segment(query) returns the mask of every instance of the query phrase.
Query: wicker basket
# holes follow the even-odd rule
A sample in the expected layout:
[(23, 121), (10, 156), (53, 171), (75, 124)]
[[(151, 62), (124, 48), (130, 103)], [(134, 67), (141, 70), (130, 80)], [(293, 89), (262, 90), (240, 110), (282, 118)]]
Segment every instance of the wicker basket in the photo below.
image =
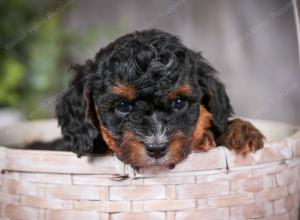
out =
[[(144, 176), (137, 174), (128, 166), (121, 163), (113, 156), (109, 155), (101, 156), (88, 156), (78, 159), (73, 153), (14, 149), (0, 147), (1, 167), (3, 171), (0, 177), (0, 216), (4, 219), (18, 219), (89, 220), (98, 219), (109, 220), (126, 219), (130, 220), (141, 219), (166, 219), (170, 220), (215, 219), (297, 219), (298, 213), (298, 201), (300, 197), (299, 177), (300, 165), (300, 131), (293, 127), (279, 123), (257, 121), (256, 123), (270, 140), (263, 149), (244, 158), (236, 155), (222, 146), (205, 153), (192, 153), (188, 159), (169, 172), (156, 176)], [(60, 135), (55, 121), (41, 121), (21, 124), (0, 131), (0, 140), (2, 146), (14, 145), (29, 142), (33, 140), (50, 140)]]

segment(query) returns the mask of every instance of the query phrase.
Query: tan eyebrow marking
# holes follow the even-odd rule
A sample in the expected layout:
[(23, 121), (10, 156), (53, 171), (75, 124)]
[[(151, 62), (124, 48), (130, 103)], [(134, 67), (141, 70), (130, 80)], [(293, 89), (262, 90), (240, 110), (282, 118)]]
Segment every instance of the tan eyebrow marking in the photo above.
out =
[(179, 86), (174, 90), (168, 93), (167, 98), (171, 100), (175, 99), (177, 96), (182, 95), (187, 95), (192, 94), (192, 89), (190, 85), (186, 83), (184, 84), (183, 84)]
[(133, 86), (131, 85), (126, 84), (126, 83), (117, 82), (112, 88), (112, 92), (115, 94), (126, 98), (130, 101), (134, 99), (135, 95), (135, 90)]

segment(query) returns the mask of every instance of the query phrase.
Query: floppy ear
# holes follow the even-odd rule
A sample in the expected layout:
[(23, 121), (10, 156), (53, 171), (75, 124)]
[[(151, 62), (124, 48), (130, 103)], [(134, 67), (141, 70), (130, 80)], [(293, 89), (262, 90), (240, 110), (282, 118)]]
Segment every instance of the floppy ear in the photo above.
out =
[(228, 118), (233, 114), (233, 110), (223, 84), (220, 82), (216, 76), (216, 70), (208, 64), (208, 62), (198, 53), (198, 58), (196, 62), (197, 80), (199, 84), (204, 92), (204, 95), (202, 99), (202, 103), (208, 110), (208, 111), (212, 113), (212, 130), (216, 137), (217, 137), (224, 133), (226, 129), (228, 122)]
[(92, 91), (88, 82), (88, 74), (84, 70), (84, 66), (78, 65), (72, 68), (75, 72), (75, 76), (69, 87), (58, 100), (56, 107), (56, 113), (59, 125), (61, 128), (64, 139), (69, 145), (70, 149), (80, 157), (81, 155), (93, 152), (104, 152), (107, 148), (103, 141), (98, 129), (100, 129), (100, 120), (97, 114), (92, 96)]

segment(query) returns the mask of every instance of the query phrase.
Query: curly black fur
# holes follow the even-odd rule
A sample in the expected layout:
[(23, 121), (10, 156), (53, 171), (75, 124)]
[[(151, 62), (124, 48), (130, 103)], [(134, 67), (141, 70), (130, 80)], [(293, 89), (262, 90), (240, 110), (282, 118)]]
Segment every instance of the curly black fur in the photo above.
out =
[[(169, 136), (176, 130), (180, 130), (188, 136), (192, 130), (199, 115), (199, 104), (204, 105), (213, 115), (212, 131), (216, 138), (225, 132), (228, 120), (232, 113), (232, 109), (223, 85), (217, 78), (215, 69), (203, 58), (201, 54), (183, 46), (178, 38), (170, 34), (157, 30), (147, 30), (131, 33), (119, 38), (98, 52), (93, 60), (87, 60), (85, 64), (72, 66), (74, 77), (69, 86), (58, 101), (56, 108), (57, 117), (64, 138), (68, 143), (72, 151), (78, 154), (78, 156), (95, 151), (105, 151), (107, 147), (101, 136), (99, 130), (102, 126), (108, 129), (114, 138), (122, 136), (124, 130), (134, 131), (142, 142), (144, 136), (149, 136), (154, 128), (153, 122), (149, 119), (154, 111), (162, 125), (166, 127), (166, 132)], [(114, 105), (123, 99), (111, 93), (111, 88), (117, 82), (133, 85), (136, 89), (136, 98), (133, 111), (125, 117), (117, 116)], [(172, 112), (168, 102), (162, 97), (185, 81), (193, 88), (193, 95), (184, 97), (188, 102), (188, 108), (182, 112)]]

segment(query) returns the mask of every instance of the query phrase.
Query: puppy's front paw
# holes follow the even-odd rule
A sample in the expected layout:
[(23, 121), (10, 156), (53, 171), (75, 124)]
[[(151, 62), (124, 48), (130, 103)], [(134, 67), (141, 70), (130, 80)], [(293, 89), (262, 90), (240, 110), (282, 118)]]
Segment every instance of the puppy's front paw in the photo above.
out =
[(265, 138), (261, 132), (249, 122), (241, 119), (234, 119), (228, 123), (227, 131), (218, 139), (218, 144), (220, 145), (224, 145), (228, 148), (230, 149), (234, 149), (237, 153), (245, 155), (246, 154), (250, 152), (253, 152), (263, 147)]

